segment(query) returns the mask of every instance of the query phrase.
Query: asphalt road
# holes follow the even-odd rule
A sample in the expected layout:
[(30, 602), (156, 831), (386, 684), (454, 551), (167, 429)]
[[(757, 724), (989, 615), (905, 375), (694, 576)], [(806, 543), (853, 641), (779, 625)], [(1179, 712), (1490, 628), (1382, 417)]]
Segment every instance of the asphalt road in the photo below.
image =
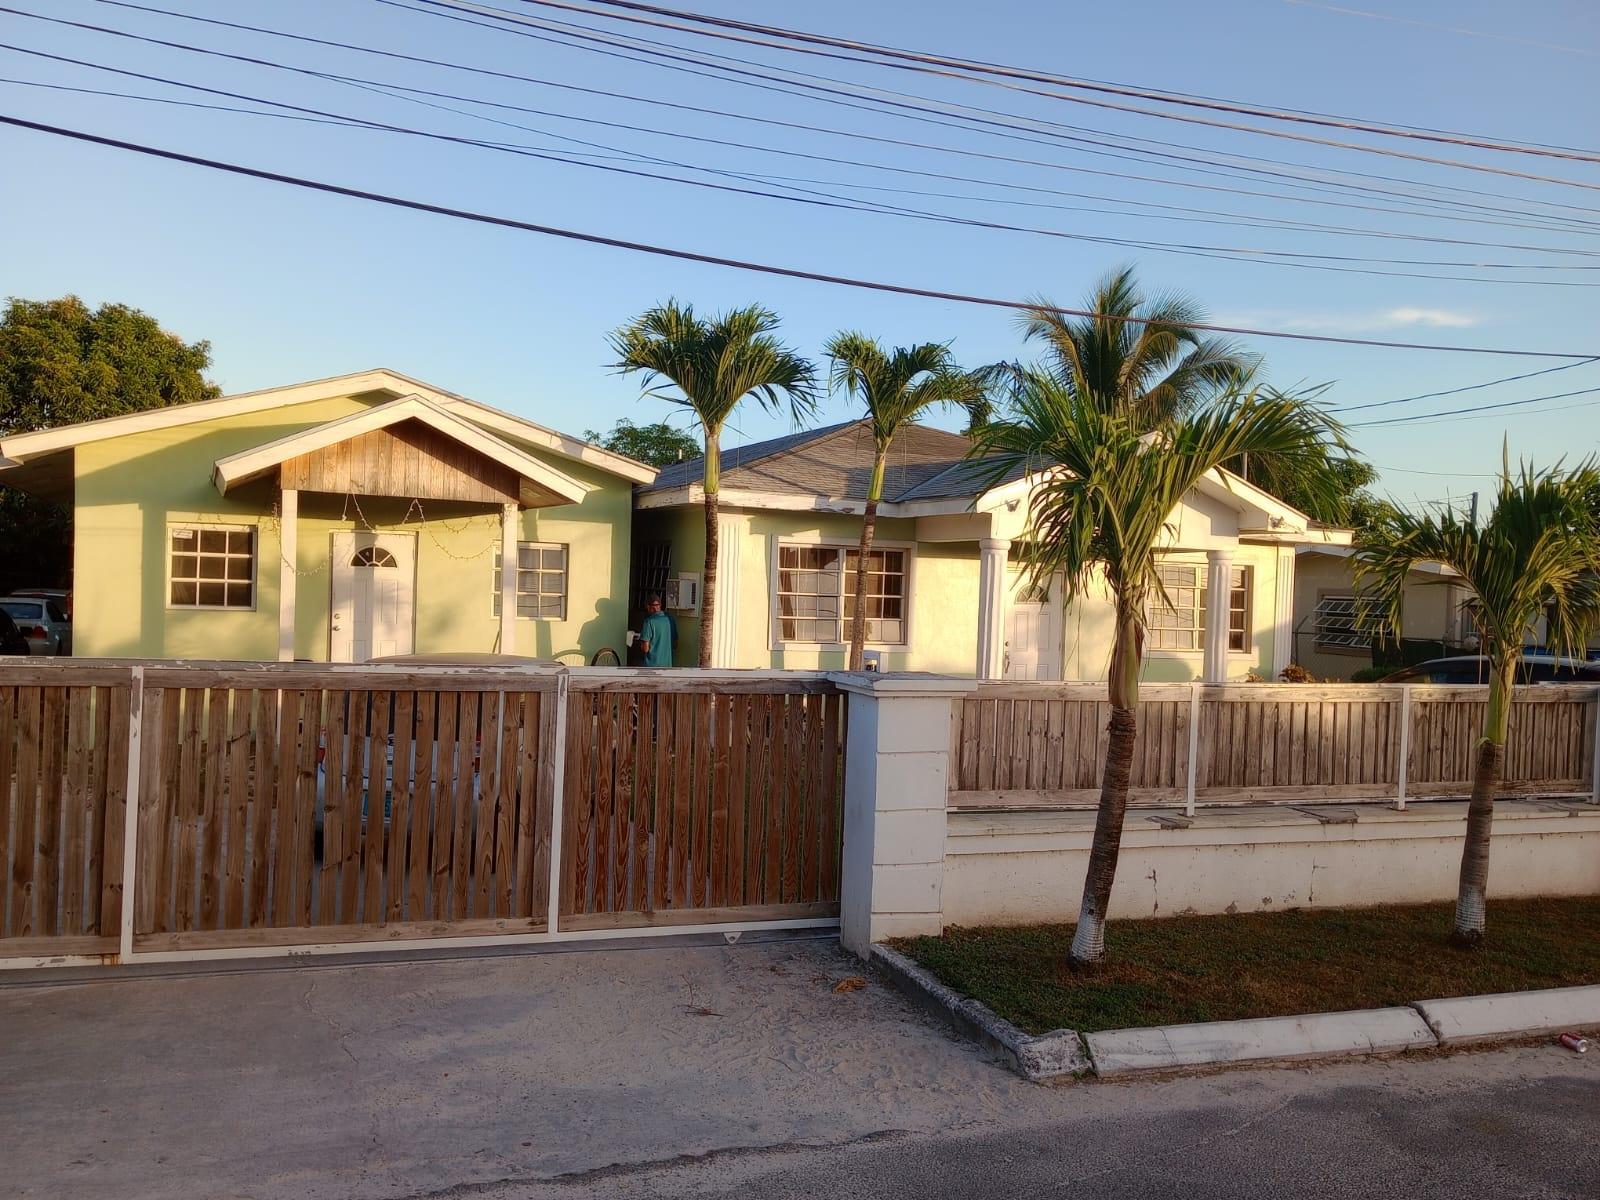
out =
[(1473, 1053), (1313, 1065), (1123, 1084), (1028, 1085), (876, 982), (838, 987), (862, 969), (830, 940), (748, 939), (736, 945), (668, 945), (346, 963), (225, 964), (209, 970), (44, 972), (0, 981), (0, 1196), (92, 1200), (544, 1200), (548, 1197), (823, 1197), (1273, 1197), (1579, 1197), (1600, 1200), (1600, 1050), (1581, 1057), (1548, 1043)]
[(787, 1147), (575, 1174), (543, 1186), (507, 1186), (484, 1193), (498, 1200), (542, 1200), (546, 1197), (739, 1197), (745, 1200), (800, 1200), (903, 1196), (926, 1200), (1056, 1196), (1116, 1200), (1283, 1200), (1288, 1197), (1453, 1200), (1600, 1196), (1600, 1054), (1577, 1055), (1545, 1045), (1410, 1060), (1328, 1065), (1115, 1085), (1083, 1084), (1065, 1089), (1079, 1102), (1072, 1116), (1036, 1123), (1018, 1112), (1018, 1125), (965, 1134), (875, 1135), (833, 1147)]

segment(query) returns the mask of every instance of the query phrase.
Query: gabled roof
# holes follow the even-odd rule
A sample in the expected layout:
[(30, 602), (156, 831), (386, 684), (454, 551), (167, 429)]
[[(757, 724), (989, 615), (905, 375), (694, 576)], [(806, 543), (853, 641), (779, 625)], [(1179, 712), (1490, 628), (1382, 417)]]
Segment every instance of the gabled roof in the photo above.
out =
[(279, 467), (288, 460), (363, 434), (411, 421), (421, 423), (514, 472), (519, 477), (522, 504), (531, 507), (580, 502), (589, 488), (474, 424), (447, 411), (419, 395), (410, 395), (316, 426), (215, 461), (213, 479), (222, 494)]
[(386, 392), (392, 397), (419, 396), (439, 409), (511, 439), (599, 469), (636, 483), (649, 483), (657, 474), (651, 466), (383, 367), (372, 370), (157, 409), (12, 436), (0, 440), (0, 470), (30, 464), (81, 445), (117, 437), (344, 396)]
[[(721, 486), (730, 491), (751, 491), (859, 502), (866, 499), (875, 450), (869, 422), (857, 420), (723, 450)], [(914, 423), (903, 430), (893, 443), (885, 475), (884, 502), (897, 503), (932, 488), (916, 498), (973, 498), (985, 490), (981, 476), (966, 459), (972, 443), (964, 436)], [(665, 468), (653, 483), (638, 489), (644, 495), (683, 491), (701, 483), (704, 475), (704, 459), (697, 458)], [(951, 474), (952, 486), (940, 491), (934, 481)]]

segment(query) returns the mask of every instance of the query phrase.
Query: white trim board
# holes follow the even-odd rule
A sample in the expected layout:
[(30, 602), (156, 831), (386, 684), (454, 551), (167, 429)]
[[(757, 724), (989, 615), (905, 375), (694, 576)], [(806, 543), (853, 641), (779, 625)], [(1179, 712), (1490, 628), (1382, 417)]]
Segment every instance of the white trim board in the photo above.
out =
[(445, 411), (533, 445), (637, 483), (651, 483), (658, 472), (647, 465), (386, 368), (372, 370), (38, 431), (0, 439), (0, 459), (13, 466), (79, 446), (135, 433), (147, 432), (334, 398), (386, 391), (396, 396), (419, 395)]
[(510, 469), (533, 486), (536, 494), (523, 496), (524, 503), (532, 508), (548, 494), (560, 502), (579, 503), (590, 490), (587, 486), (418, 395), (411, 395), (307, 429), (217, 460), (212, 475), (220, 493), (226, 494), (233, 488), (261, 476), (290, 459), (412, 419)]

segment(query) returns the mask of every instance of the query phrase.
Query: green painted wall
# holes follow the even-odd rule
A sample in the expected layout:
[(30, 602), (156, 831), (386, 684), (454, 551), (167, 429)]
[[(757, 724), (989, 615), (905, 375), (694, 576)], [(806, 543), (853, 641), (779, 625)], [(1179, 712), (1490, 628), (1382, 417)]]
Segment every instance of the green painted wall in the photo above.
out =
[[(214, 460), (360, 410), (383, 396), (322, 401), (89, 444), (76, 450), (74, 650), (84, 656), (276, 659), (281, 551), (274, 488), (263, 481), (223, 498), (210, 480)], [(565, 621), (517, 621), (517, 653), (588, 658), (603, 645), (623, 648), (632, 499), (629, 482), (524, 444), (522, 448), (594, 488), (580, 504), (524, 512), (522, 539), (569, 545), (568, 605)], [(365, 497), (358, 506), (367, 523), (412, 534), (417, 540), (416, 647), (418, 652), (498, 650), (499, 622), (492, 609), (493, 556), (499, 547), (499, 512), (469, 505), (423, 504), (422, 520), (402, 523), (406, 502)], [(254, 611), (176, 609), (166, 606), (166, 532), (169, 522), (253, 524), (257, 529), (257, 591)], [(328, 617), (331, 601), (328, 561), (332, 532), (364, 527), (344, 498), (302, 495), (298, 532), (295, 656), (324, 661), (329, 653)]]

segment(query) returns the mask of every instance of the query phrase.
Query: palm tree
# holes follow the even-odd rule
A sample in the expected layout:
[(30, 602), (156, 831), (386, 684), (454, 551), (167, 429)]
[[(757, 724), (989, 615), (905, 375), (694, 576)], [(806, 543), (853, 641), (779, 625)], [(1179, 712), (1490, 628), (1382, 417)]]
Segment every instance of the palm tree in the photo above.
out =
[(1194, 300), (1173, 293), (1146, 298), (1138, 286), (1132, 266), (1125, 266), (1110, 273), (1097, 283), (1083, 305), (1093, 317), (1064, 316), (1045, 300), (1019, 314), (1018, 322), (1026, 340), (1046, 343), (1045, 370), (1069, 393), (1130, 412), (1151, 425), (1189, 411), (1255, 371), (1258, 360), (1228, 339), (1208, 336), (1193, 327), (1206, 317)]
[(877, 513), (883, 495), (886, 464), (895, 437), (922, 412), (935, 405), (977, 405), (986, 392), (980, 375), (957, 369), (947, 345), (927, 343), (887, 351), (875, 340), (860, 332), (837, 333), (824, 347), (831, 360), (830, 387), (863, 401), (874, 442), (874, 458), (863, 517), (856, 568), (848, 668), (854, 672), (862, 668), (870, 555), (874, 539)]
[(1390, 508), (1358, 537), (1356, 582), (1369, 587), (1377, 602), (1372, 618), (1399, 633), (1402, 597), (1409, 571), (1426, 562), (1452, 567), (1470, 592), (1466, 607), (1477, 627), (1481, 651), (1488, 659), (1489, 689), (1481, 738), (1478, 743), (1451, 941), (1466, 948), (1481, 945), (1486, 933), (1486, 891), (1494, 797), (1502, 781), (1515, 676), (1527, 632), (1541, 615), (1550, 618), (1548, 641), (1558, 653), (1581, 655), (1588, 633), (1600, 619), (1600, 519), (1591, 500), (1600, 493), (1600, 471), (1592, 458), (1568, 473), (1558, 469), (1537, 471), (1524, 464), (1514, 478), (1507, 465), (1502, 471), (1492, 511), (1481, 519), (1449, 505), (1421, 516)]
[(705, 513), (705, 555), (700, 622), (699, 666), (710, 667), (717, 583), (720, 440), (725, 424), (745, 398), (751, 396), (768, 411), (786, 410), (796, 424), (815, 409), (815, 380), (812, 364), (772, 335), (779, 322), (775, 314), (758, 304), (736, 309), (705, 320), (696, 315), (691, 305), (671, 300), (650, 309), (609, 337), (621, 373), (646, 372), (645, 392), (688, 409), (700, 427), (704, 446), (703, 490)]
[(1077, 373), (1065, 379), (1054, 369), (1018, 371), (1006, 410), (980, 432), (974, 454), (983, 455), (999, 480), (1021, 469), (1032, 479), (1027, 565), (1034, 579), (1062, 574), (1066, 603), (1103, 585), (1114, 604), (1115, 624), (1108, 676), (1111, 712), (1097, 817), (1079, 919), (1068, 961), (1077, 968), (1104, 960), (1104, 925), (1118, 858), (1138, 723), (1138, 700), (1149, 600), (1165, 596), (1158, 574), (1158, 556), (1170, 532), (1169, 518), (1183, 497), (1203, 479), (1242, 454), (1268, 456), (1295, 469), (1311, 490), (1331, 489), (1330, 450), (1342, 445), (1342, 427), (1302, 397), (1245, 385), (1241, 379), (1182, 404), (1152, 400), (1123, 388), (1107, 396), (1094, 380), (1123, 378), (1124, 371)]

